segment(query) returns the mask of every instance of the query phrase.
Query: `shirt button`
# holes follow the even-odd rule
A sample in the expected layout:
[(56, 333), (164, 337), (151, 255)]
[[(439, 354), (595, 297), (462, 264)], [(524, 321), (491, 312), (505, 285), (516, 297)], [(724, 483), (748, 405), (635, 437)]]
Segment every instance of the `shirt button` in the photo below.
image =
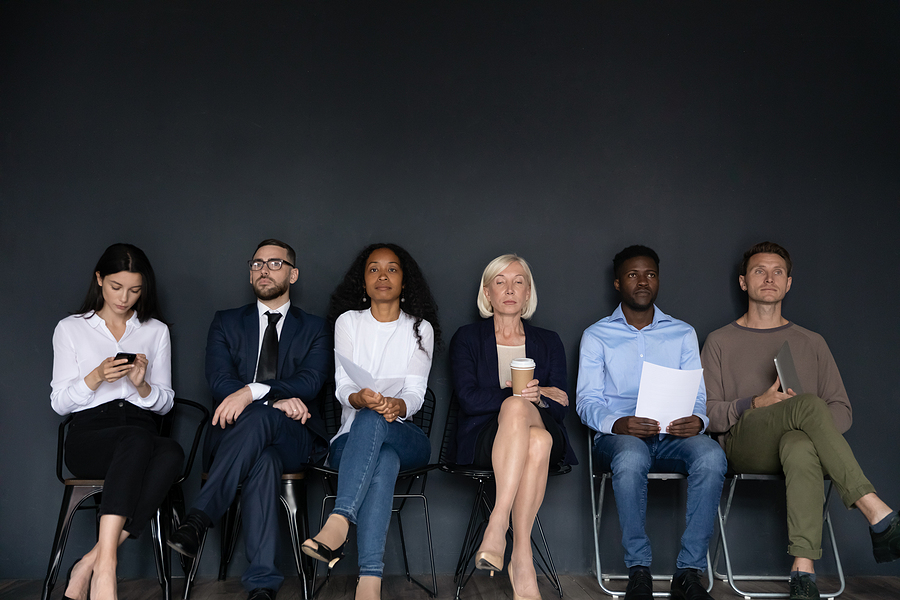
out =
[(119, 407), (123, 407), (124, 406), (124, 402), (119, 402), (118, 405)]

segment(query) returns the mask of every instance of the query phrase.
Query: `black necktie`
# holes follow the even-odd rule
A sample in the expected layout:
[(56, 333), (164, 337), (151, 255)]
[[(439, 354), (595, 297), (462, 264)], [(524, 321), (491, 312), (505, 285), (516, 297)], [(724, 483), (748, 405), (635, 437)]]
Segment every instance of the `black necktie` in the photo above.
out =
[(267, 310), (266, 315), (269, 321), (264, 334), (262, 346), (260, 352), (257, 370), (256, 381), (261, 382), (278, 378), (277, 377), (278, 343), (277, 323), (282, 315), (277, 312), (268, 312)]

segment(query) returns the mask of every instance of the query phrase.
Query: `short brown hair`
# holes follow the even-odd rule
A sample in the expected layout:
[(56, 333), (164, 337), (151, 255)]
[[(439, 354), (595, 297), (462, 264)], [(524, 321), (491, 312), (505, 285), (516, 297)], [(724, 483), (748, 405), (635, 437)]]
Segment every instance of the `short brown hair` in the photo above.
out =
[(787, 272), (787, 276), (790, 277), (792, 270), (792, 261), (789, 252), (784, 248), (776, 243), (765, 241), (754, 245), (744, 253), (740, 269), (740, 275), (746, 275), (748, 263), (751, 257), (757, 254), (764, 253), (768, 253), (775, 254), (783, 258), (786, 264)]
[(258, 244), (257, 249), (266, 246), (273, 246), (280, 247), (286, 250), (287, 260), (290, 263), (296, 268), (296, 254), (293, 248), (286, 243), (278, 239), (270, 238), (262, 241)]

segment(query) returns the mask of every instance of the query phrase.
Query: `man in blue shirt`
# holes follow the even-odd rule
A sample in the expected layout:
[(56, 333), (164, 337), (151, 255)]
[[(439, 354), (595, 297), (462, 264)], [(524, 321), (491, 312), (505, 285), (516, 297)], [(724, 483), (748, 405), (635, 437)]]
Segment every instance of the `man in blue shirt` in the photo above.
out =
[(612, 315), (600, 320), (585, 331), (581, 341), (576, 409), (582, 421), (596, 432), (592, 452), (600, 469), (611, 472), (629, 578), (625, 600), (648, 600), (652, 599), (651, 548), (645, 530), (647, 473), (651, 471), (678, 472), (688, 475), (686, 523), (671, 589), (672, 597), (689, 600), (711, 600), (700, 579), (706, 564), (706, 555), (727, 466), (725, 456), (718, 443), (702, 434), (707, 426), (705, 386), (701, 380), (692, 414), (672, 421), (662, 430), (660, 423), (652, 419), (634, 416), (643, 362), (679, 369), (699, 369), (701, 364), (696, 334), (691, 326), (660, 311), (654, 304), (659, 288), (658, 255), (646, 246), (629, 246), (616, 255), (613, 261), (615, 277), (614, 285), (622, 300)]

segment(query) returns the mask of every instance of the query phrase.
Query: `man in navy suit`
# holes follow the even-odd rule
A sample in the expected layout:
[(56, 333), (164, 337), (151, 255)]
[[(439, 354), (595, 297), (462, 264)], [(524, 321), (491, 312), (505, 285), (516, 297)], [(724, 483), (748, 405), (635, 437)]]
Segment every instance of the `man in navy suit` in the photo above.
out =
[(299, 276), (294, 249), (282, 241), (270, 239), (261, 242), (249, 263), (251, 284), (258, 302), (216, 313), (209, 332), (206, 353), (206, 374), (216, 406), (205, 440), (204, 467), (210, 474), (182, 525), (170, 537), (168, 544), (182, 554), (195, 557), (204, 531), (222, 516), (234, 499), (238, 486), (242, 486), (242, 520), (249, 566), (241, 579), (252, 600), (273, 599), (284, 578), (274, 564), (279, 535), (277, 506), (282, 472), (296, 471), (327, 446), (324, 427), (314, 403), (330, 368), (333, 344), (324, 321), (290, 305), (289, 289)]

